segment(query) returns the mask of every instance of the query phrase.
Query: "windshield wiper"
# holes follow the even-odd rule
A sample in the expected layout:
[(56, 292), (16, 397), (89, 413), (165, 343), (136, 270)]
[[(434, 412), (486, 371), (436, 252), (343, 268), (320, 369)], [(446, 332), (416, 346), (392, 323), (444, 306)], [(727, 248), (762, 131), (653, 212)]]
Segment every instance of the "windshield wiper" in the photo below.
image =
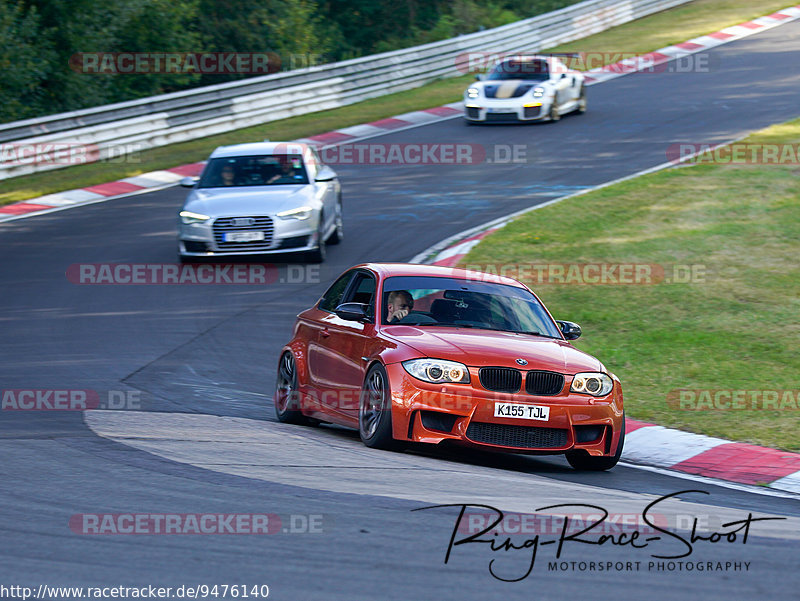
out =
[(526, 331), (522, 331), (520, 332), (516, 332), (518, 333), (538, 336), (547, 338), (552, 339), (561, 340), (562, 338), (557, 336), (553, 336), (545, 334), (538, 332)]
[(493, 331), (497, 331), (513, 333), (520, 334), (533, 335), (552, 339), (556, 339), (560, 340), (562, 338), (558, 337), (552, 336), (535, 331), (523, 331), (507, 329), (495, 328), (481, 328)]
[[(437, 327), (445, 327), (468, 328), (472, 328), (477, 327), (470, 324), (459, 324), (447, 323), (425, 322), (398, 322), (396, 325), (432, 326)], [(390, 325), (394, 325), (396, 323), (391, 323)]]

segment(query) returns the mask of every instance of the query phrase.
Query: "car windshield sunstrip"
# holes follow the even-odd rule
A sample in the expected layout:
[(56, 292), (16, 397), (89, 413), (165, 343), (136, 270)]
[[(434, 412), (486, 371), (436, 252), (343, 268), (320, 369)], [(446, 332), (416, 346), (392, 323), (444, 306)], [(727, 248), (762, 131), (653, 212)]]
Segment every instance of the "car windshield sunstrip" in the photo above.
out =
[(547, 62), (543, 60), (532, 60), (528, 61), (512, 60), (507, 60), (496, 65), (487, 75), (485, 79), (488, 81), (507, 80), (547, 81), (550, 77)]
[(307, 185), (309, 181), (301, 155), (284, 155), (267, 155), (224, 157), (211, 159), (198, 184), (197, 188), (241, 187), (248, 186), (296, 185)]
[(522, 288), (501, 284), (440, 277), (411, 277), (398, 276), (386, 278), (383, 289), (385, 311), (382, 323), (389, 325), (404, 325), (472, 328), (534, 335), (557, 339), (561, 337), (556, 325), (536, 297)]

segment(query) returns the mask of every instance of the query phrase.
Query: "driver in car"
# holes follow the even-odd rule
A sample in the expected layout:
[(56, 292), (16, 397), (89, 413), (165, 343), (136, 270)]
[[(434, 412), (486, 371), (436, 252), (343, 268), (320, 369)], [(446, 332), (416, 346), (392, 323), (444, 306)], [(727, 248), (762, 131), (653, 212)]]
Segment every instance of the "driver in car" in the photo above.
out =
[(408, 315), (413, 308), (414, 302), (413, 296), (407, 290), (397, 290), (389, 293), (387, 303), (387, 323), (398, 322)]
[(281, 161), (280, 172), (276, 174), (267, 181), (267, 184), (283, 184), (296, 183), (297, 175), (293, 166), (289, 160)]
[(231, 186), (236, 185), (236, 174), (233, 164), (225, 164), (222, 169), (220, 173), (221, 181), (222, 179), (221, 186)]

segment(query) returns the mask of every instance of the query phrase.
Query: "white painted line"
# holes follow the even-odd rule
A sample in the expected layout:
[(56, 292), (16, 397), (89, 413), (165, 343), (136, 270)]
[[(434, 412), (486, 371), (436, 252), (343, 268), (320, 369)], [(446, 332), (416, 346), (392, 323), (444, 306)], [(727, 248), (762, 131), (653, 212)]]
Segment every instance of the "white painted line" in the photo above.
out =
[(152, 187), (158, 185), (173, 183), (180, 181), (184, 176), (179, 174), (163, 170), (163, 171), (148, 172), (140, 175), (118, 180), (120, 181), (144, 187)]
[[(470, 237), (482, 231), (493, 227), (500, 229), (512, 220), (526, 213), (543, 208), (562, 201), (579, 196), (645, 175), (678, 165), (670, 161), (616, 179), (538, 204), (515, 212), (457, 233), (419, 253), (409, 260), (410, 263), (428, 263), (436, 260), (435, 255), (462, 239)], [(746, 138), (749, 134), (745, 134), (731, 140), (717, 144), (714, 148), (732, 144)], [(708, 151), (708, 147), (681, 158), (682, 163)]]
[(752, 20), (752, 22), (765, 26), (770, 26), (780, 21), (781, 20), (768, 16), (763, 16), (765, 17), (760, 17)]
[(671, 57), (674, 59), (678, 58), (682, 58), (691, 54), (691, 51), (674, 46), (670, 46), (654, 51), (654, 52), (666, 55)]
[[(700, 48), (689, 51), (690, 53), (694, 53), (709, 49), (718, 45), (728, 42), (735, 41), (732, 39), (722, 40), (705, 35), (688, 41), (703, 46), (703, 48)], [(752, 33), (757, 33), (754, 29)], [(759, 32), (763, 31), (763, 29), (757, 31)]]
[(309, 138), (301, 138), (299, 139), (293, 140), (290, 142), (294, 142), (306, 144), (316, 149), (321, 148), (321, 143), (317, 140), (312, 140)]
[(773, 490), (775, 483), (772, 483), (769, 488), (732, 482), (694, 474), (687, 473), (660, 467), (634, 464), (620, 461), (618, 465), (623, 467), (641, 470), (664, 475), (671, 477), (683, 479), (745, 492), (772, 497), (798, 499), (798, 495), (780, 490)]
[(482, 240), (476, 239), (448, 248), (439, 254), (436, 259), (438, 261), (444, 260), (459, 254), (466, 254)]
[(378, 127), (367, 124), (362, 124), (335, 130), (335, 132), (356, 137), (357, 138), (364, 136), (369, 136), (386, 132), (386, 130)]
[(58, 194), (53, 194), (40, 197), (35, 199), (35, 202), (29, 201), (21, 201), (24, 202), (32, 202), (32, 204), (36, 204), (52, 206), (62, 206), (74, 204), (77, 202), (63, 197), (63, 192)]
[(629, 461), (651, 464), (663, 467), (668, 467), (679, 463), (720, 445), (731, 443), (729, 441), (657, 426), (648, 426), (636, 430), (626, 435), (624, 448), (622, 457)]
[(800, 494), (800, 471), (794, 473), (781, 478), (770, 483), (769, 487)]
[[(792, 15), (790, 19), (774, 19), (767, 16), (752, 20), (764, 26), (760, 28), (750, 28), (740, 25), (736, 25), (720, 30), (724, 33), (732, 34), (730, 38), (720, 39), (705, 35), (687, 41), (702, 46), (691, 50), (680, 49), (675, 46), (666, 47), (652, 51), (652, 53), (661, 53), (675, 58), (689, 55), (714, 48), (718, 46), (739, 40), (795, 20), (800, 16), (800, 8), (794, 7), (790, 9), (778, 11), (784, 14)], [(637, 72), (633, 71), (616, 72), (607, 70), (609, 66), (605, 66), (590, 70), (585, 73), (595, 80), (587, 82), (587, 86), (603, 82)], [(636, 64), (640, 57), (632, 57), (619, 61), (620, 64), (629, 66), (634, 65), (638, 67), (647, 68), (653, 64), (649, 61), (645, 61), (641, 64)], [(656, 63), (660, 64), (668, 61), (663, 60)], [(675, 54), (677, 49), (683, 54)]]
[(422, 111), (416, 111), (394, 116), (394, 118), (412, 123), (426, 123), (440, 119), (441, 117), (433, 113)]
[[(381, 132), (373, 135), (364, 136), (356, 139), (346, 140), (335, 142), (329, 144), (321, 145), (318, 141), (316, 148), (319, 149), (335, 147), (346, 144), (349, 144), (377, 137), (385, 136), (412, 129), (429, 125), (431, 122), (420, 122), (401, 127), (396, 128), (389, 130), (381, 130)], [(458, 113), (451, 116), (441, 117), (437, 117), (437, 122), (449, 120), (462, 117), (462, 113)], [(303, 140), (295, 140), (295, 142), (303, 142)], [(314, 140), (309, 143), (314, 143)]]
[(753, 29), (741, 26), (742, 25), (735, 25), (719, 30), (723, 33), (730, 34), (739, 37), (751, 32), (756, 31), (760, 31), (760, 29)]
[[(74, 203), (80, 203), (105, 198), (105, 196), (82, 189), (74, 189), (57, 194), (62, 198), (73, 202)], [(31, 202), (36, 205), (36, 199), (24, 202)]]
[[(102, 203), (113, 200), (139, 195), (156, 191), (174, 186), (175, 184), (170, 183), (151, 188), (141, 188), (143, 189), (107, 197), (97, 195), (99, 198), (77, 202), (63, 206), (56, 206), (50, 209), (17, 215), (12, 215), (7, 218), (0, 218), (0, 222), (7, 222), (19, 220), (24, 218), (68, 210), (72, 209), (78, 206), (83, 206)], [(29, 202), (33, 204), (37, 204), (35, 199), (23, 202)], [(69, 192), (79, 192), (82, 190), (73, 190), (61, 194), (66, 194)]]

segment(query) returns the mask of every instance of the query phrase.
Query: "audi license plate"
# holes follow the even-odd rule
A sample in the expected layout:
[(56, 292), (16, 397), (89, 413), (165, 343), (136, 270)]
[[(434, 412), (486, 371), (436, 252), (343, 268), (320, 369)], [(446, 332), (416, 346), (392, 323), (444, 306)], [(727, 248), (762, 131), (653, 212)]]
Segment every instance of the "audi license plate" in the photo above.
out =
[(265, 235), (263, 231), (245, 231), (241, 232), (229, 232), (224, 234), (223, 239), (226, 242), (245, 242), (262, 241), (265, 239)]
[(533, 405), (504, 403), (496, 402), (494, 409), (494, 417), (516, 418), (543, 421), (548, 421), (549, 417), (549, 407)]

